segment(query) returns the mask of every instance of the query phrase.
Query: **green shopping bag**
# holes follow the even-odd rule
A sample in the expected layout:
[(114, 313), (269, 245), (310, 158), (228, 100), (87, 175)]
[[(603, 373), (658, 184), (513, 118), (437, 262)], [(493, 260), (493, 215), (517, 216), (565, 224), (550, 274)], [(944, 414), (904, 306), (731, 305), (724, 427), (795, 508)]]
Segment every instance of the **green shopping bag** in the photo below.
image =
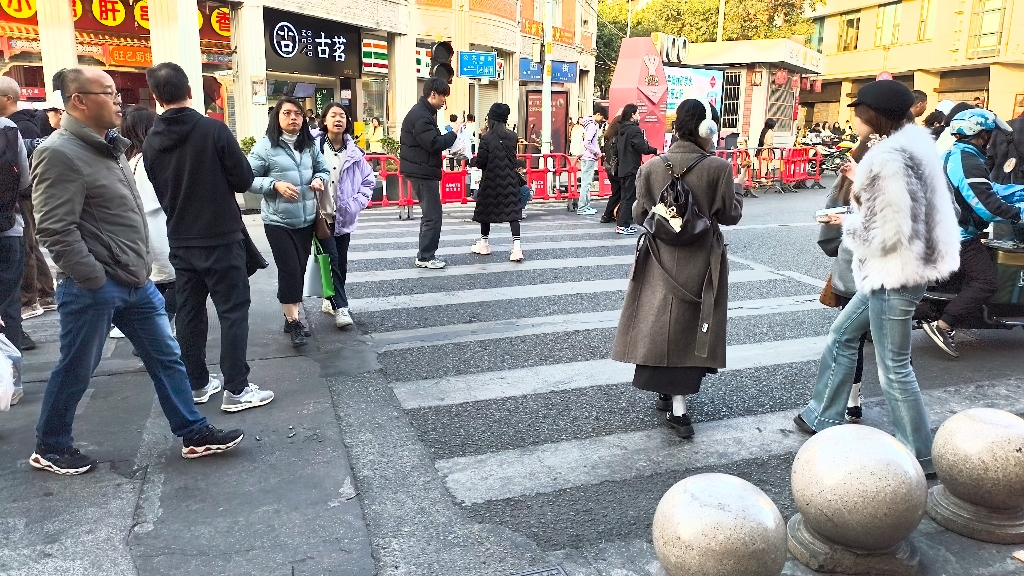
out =
[(335, 296), (335, 289), (333, 283), (333, 277), (329, 253), (325, 253), (318, 239), (313, 238), (314, 256), (319, 265), (322, 289), (324, 299)]

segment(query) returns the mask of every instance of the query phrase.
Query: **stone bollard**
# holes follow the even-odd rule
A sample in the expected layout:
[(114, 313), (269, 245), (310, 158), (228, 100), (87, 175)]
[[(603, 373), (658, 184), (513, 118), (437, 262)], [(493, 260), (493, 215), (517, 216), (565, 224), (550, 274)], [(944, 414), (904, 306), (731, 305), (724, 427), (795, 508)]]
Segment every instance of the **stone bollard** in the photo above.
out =
[(936, 434), (933, 446), (933, 460), (940, 483), (929, 492), (927, 511), (932, 519), (941, 526), (969, 538), (999, 544), (1024, 544), (1024, 419), (1005, 411), (987, 408), (973, 408), (958, 413), (944, 422)]
[(793, 464), (791, 484), (798, 513), (788, 523), (789, 550), (801, 563), (818, 572), (857, 575), (890, 576), (914, 576), (917, 572), (920, 554), (908, 538), (924, 516), (927, 496), (927, 483), (924, 472), (913, 454), (895, 438), (877, 429), (866, 426), (842, 425), (829, 428), (811, 437), (799, 450)]
[(661, 499), (655, 513), (653, 523), (653, 544), (658, 557), (668, 576), (780, 576), (786, 560), (786, 533), (783, 518), (774, 503), (757, 487), (742, 479), (727, 474), (707, 473), (689, 477), (673, 485)]

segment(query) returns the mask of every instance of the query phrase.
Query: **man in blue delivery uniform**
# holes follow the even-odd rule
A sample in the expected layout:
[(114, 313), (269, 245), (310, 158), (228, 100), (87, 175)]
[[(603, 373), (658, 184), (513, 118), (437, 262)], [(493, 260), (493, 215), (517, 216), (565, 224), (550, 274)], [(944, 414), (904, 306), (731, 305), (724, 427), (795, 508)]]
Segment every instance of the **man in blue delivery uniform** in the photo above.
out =
[(959, 222), (961, 230), (960, 269), (956, 274), (963, 278), (963, 286), (957, 297), (949, 303), (938, 321), (924, 324), (923, 329), (942, 350), (954, 357), (960, 356), (953, 341), (955, 327), (966, 319), (980, 315), (980, 309), (998, 290), (997, 272), (986, 247), (979, 238), (992, 222), (1007, 221), (1017, 224), (1023, 219), (1020, 204), (1024, 199), (1024, 186), (999, 185), (990, 182), (985, 151), (995, 128), (1011, 131), (1009, 126), (990, 111), (970, 108), (956, 115), (949, 126), (956, 139), (955, 145), (943, 155), (943, 163), (960, 213)]

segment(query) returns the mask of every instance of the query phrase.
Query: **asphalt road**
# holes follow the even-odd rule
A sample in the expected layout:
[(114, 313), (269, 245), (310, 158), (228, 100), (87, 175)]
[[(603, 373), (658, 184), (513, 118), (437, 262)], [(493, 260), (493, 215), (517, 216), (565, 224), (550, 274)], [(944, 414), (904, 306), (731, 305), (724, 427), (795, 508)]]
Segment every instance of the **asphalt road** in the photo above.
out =
[[(419, 220), (399, 220), (394, 208), (365, 211), (353, 236), (349, 291), (356, 327), (338, 332), (313, 296), (304, 304), (314, 335), (308, 347), (293, 351), (281, 331), (274, 267), (253, 277), (249, 351), (253, 381), (279, 395), (268, 407), (224, 416), (212, 401), (201, 409), (216, 425), (244, 427), (247, 441), (222, 457), (183, 462), (155, 403), (148, 377), (126, 341), (111, 340), (76, 419), (76, 444), (102, 462), (95, 473), (63, 479), (28, 469), (43, 384), (59, 354), (55, 313), (25, 323), (41, 347), (26, 357), (27, 396), (0, 419), (0, 574), (219, 574), (468, 576), (663, 576), (651, 545), (651, 520), (658, 501), (670, 486), (693, 473), (722, 472), (745, 478), (767, 492), (787, 520), (795, 511), (789, 484), (790, 464), (805, 437), (792, 429), (791, 416), (807, 402), (825, 336), (836, 313), (816, 303), (830, 263), (817, 247), (813, 213), (825, 203), (823, 190), (747, 199), (741, 224), (726, 230), (730, 260), (729, 366), (687, 401), (697, 434), (692, 440), (677, 439), (653, 408), (653, 396), (631, 387), (632, 367), (608, 360), (635, 243), (592, 217), (575, 216), (559, 204), (533, 204), (521, 230), (526, 263), (508, 263), (508, 227), (492, 226), (493, 256), (481, 257), (468, 252), (477, 231), (469, 206), (446, 206), (440, 253), (450, 262), (447, 271), (422, 271), (411, 266)], [(935, 428), (954, 412), (979, 404), (1024, 413), (1017, 373), (1024, 332), (962, 333), (960, 360), (945, 356), (921, 334), (914, 334), (914, 362)], [(1015, 547), (981, 544), (945, 531), (926, 518), (912, 538), (922, 552), (921, 576), (1021, 574), (1024, 567), (1009, 557)], [(870, 354), (864, 391), (867, 425), (890, 429)], [(253, 238), (269, 254), (257, 215), (245, 217)], [(209, 356), (214, 372), (220, 343), (213, 315)], [(790, 559), (787, 576), (813, 574)]]
[[(377, 371), (329, 380), (363, 503), (378, 568), (385, 575), (550, 573), (624, 575), (661, 574), (650, 543), (651, 519), (660, 497), (674, 483), (691, 474), (713, 471), (735, 474), (763, 488), (788, 519), (795, 511), (789, 487), (790, 464), (804, 437), (793, 432), (790, 417), (808, 401), (824, 337), (836, 313), (815, 303), (830, 263), (817, 247), (813, 213), (824, 204), (824, 190), (747, 199), (741, 224), (726, 231), (731, 261), (730, 303), (740, 310), (729, 322), (728, 343), (738, 366), (706, 380), (702, 392), (687, 401), (697, 431), (694, 440), (678, 440), (662, 423), (651, 396), (630, 386), (631, 369), (607, 361), (624, 292), (613, 280), (626, 278), (633, 248), (628, 241), (618, 245), (612, 226), (569, 213), (560, 205), (532, 206), (521, 231), (527, 262), (542, 269), (507, 270), (507, 226), (492, 226), (493, 256), (481, 257), (468, 253), (474, 231), (468, 208), (448, 206), (440, 246), (450, 265), (446, 272), (412, 271), (398, 278), (352, 284), (353, 314), (370, 347), (378, 341)], [(991, 405), (1022, 413), (1024, 401), (1006, 393), (1009, 360), (1019, 354), (1024, 334), (1019, 332), (963, 334), (963, 358), (953, 361), (916, 333), (914, 359), (936, 428), (947, 415), (971, 405)], [(1005, 547), (981, 545), (944, 531), (926, 519), (915, 538), (923, 552), (921, 575), (1012, 572), (1020, 569)], [(354, 236), (355, 271), (409, 270), (411, 259), (386, 252), (414, 249), (415, 225), (370, 211)], [(871, 359), (865, 384), (867, 425), (889, 427)], [(786, 574), (811, 573), (791, 559)], [(492, 271), (467, 272), (480, 263)]]

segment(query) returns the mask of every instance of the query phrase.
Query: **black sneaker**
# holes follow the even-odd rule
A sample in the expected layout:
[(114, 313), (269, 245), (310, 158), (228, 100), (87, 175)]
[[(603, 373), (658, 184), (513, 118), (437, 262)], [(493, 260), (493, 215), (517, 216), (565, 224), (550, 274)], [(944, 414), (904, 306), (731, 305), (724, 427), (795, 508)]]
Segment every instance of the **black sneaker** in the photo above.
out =
[(182, 456), (187, 459), (193, 459), (228, 451), (238, 445), (244, 437), (243, 431), (239, 429), (227, 430), (221, 430), (212, 425), (208, 425), (196, 435), (183, 439)]
[(602, 216), (600, 219), (600, 223), (605, 224), (616, 222), (614, 218), (606, 216)]
[(24, 351), (28, 351), (36, 349), (37, 345), (31, 337), (23, 330), (21, 334), (21, 343), (20, 350)]
[(671, 410), (673, 404), (671, 395), (663, 394), (658, 394), (655, 402), (655, 406), (656, 410), (660, 411), (667, 412)]
[(83, 474), (91, 470), (96, 464), (95, 460), (80, 452), (77, 448), (69, 447), (59, 452), (47, 452), (38, 447), (29, 460), (30, 465), (35, 468), (52, 472), (61, 475), (76, 475)]
[(922, 327), (925, 333), (945, 352), (955, 358), (960, 356), (956, 348), (954, 342), (955, 331), (941, 328), (937, 322), (924, 323)]
[(794, 424), (802, 431), (810, 435), (814, 435), (818, 432), (813, 428), (803, 419), (801, 414), (797, 414), (794, 418)]
[(666, 422), (680, 438), (691, 438), (694, 434), (694, 430), (689, 415), (684, 413), (680, 416), (676, 416), (670, 413), (666, 417)]
[[(311, 330), (307, 327), (299, 322), (299, 324), (302, 328), (302, 335), (307, 338), (312, 336)], [(287, 334), (291, 332), (290, 323), (285, 318), (285, 322), (283, 328), (283, 333)]]
[(298, 347), (305, 346), (307, 343), (304, 326), (297, 320), (287, 321), (285, 327), (285, 332), (290, 334), (292, 346), (297, 348)]
[(845, 418), (847, 422), (855, 424), (859, 424), (863, 417), (863, 411), (861, 406), (848, 406), (846, 409)]

